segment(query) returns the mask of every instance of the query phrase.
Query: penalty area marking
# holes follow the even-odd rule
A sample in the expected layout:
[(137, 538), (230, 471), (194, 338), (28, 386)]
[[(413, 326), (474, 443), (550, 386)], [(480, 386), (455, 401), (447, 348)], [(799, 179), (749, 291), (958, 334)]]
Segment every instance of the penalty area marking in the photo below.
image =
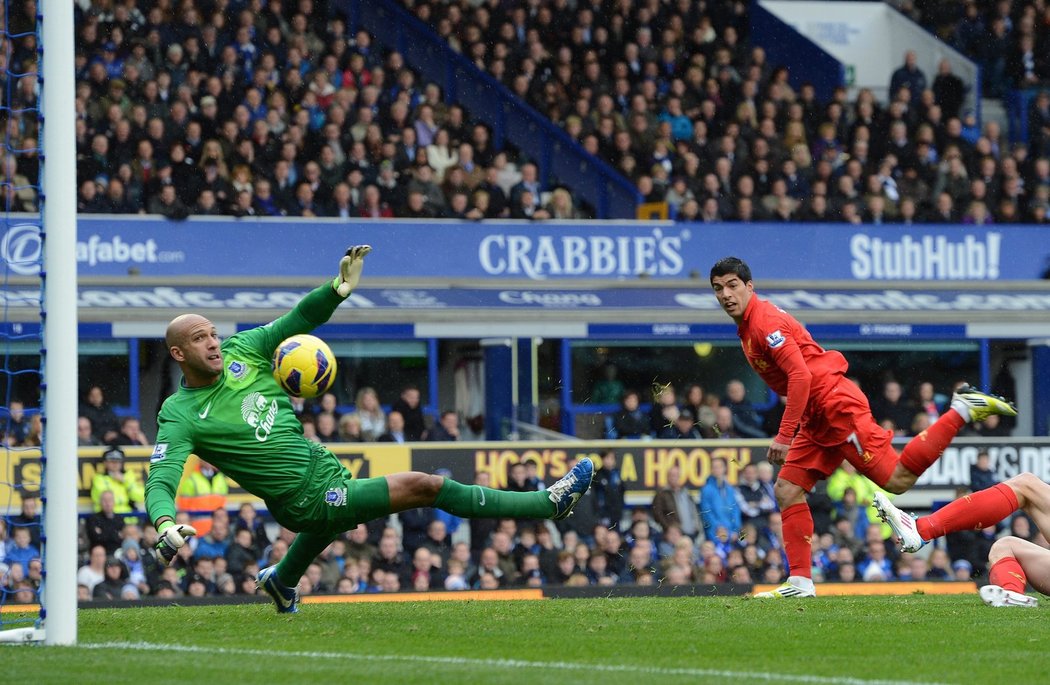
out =
[(152, 652), (170, 652), (234, 656), (321, 659), (351, 659), (375, 662), (421, 664), (511, 669), (533, 669), (545, 671), (601, 672), (666, 677), (672, 676), (716, 678), (825, 685), (941, 685), (933, 682), (789, 674), (769, 672), (695, 668), (677, 668), (557, 661), (546, 662), (511, 659), (498, 659), (410, 655), (340, 653), (301, 651), (278, 652), (271, 650), (240, 648), (205, 647), (190, 645), (157, 644), (145, 642), (80, 643), (79, 648), (98, 650), (136, 650)]

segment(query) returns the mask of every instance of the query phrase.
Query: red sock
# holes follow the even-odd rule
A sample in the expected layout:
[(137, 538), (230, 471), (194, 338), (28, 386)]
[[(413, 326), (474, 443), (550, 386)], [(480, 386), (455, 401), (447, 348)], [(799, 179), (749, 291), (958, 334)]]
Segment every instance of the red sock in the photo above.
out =
[(789, 567), (789, 576), (802, 576), (811, 579), (811, 542), (814, 530), (814, 526), (810, 508), (806, 502), (792, 505), (782, 512), (782, 531), (785, 549)]
[(900, 464), (917, 476), (921, 476), (932, 464), (938, 460), (945, 449), (958, 432), (966, 423), (956, 411), (949, 411), (944, 414), (930, 427), (908, 442), (900, 456)]
[(1003, 482), (992, 487), (955, 500), (929, 516), (919, 518), (916, 522), (916, 530), (924, 540), (931, 540), (949, 533), (966, 530), (978, 530), (997, 523), (1006, 518), (1018, 508), (1018, 500), (1013, 490)]
[(1024, 571), (1015, 557), (1009, 556), (1001, 559), (992, 566), (989, 572), (989, 582), (1011, 591), (1023, 594), (1027, 583)]

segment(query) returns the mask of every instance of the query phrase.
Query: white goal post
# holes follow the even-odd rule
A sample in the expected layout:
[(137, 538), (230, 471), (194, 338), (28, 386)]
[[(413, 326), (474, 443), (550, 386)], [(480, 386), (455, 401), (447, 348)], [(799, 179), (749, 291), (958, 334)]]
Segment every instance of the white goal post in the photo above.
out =
[(48, 461), (44, 476), (44, 568), (46, 575), (43, 590), (44, 642), (48, 645), (75, 645), (77, 638), (77, 467), (78, 363), (76, 228), (76, 192), (74, 34), (73, 3), (68, 0), (43, 0), (41, 44), (43, 48), (41, 111), (44, 117), (42, 138), (44, 161), (42, 170), (44, 273), (42, 284), (44, 292), (43, 370), (44, 396), (44, 454)]

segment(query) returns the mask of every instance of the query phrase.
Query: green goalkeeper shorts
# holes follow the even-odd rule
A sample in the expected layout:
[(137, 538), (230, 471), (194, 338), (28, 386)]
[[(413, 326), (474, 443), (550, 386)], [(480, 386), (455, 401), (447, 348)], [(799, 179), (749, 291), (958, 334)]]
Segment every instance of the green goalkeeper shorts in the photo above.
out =
[(391, 510), (388, 484), (384, 477), (354, 479), (331, 452), (324, 450), (323, 454), (318, 454), (304, 485), (295, 495), (279, 502), (267, 502), (267, 506), (277, 522), (293, 531), (320, 534), (336, 535), (354, 528), (359, 524), (389, 515)]

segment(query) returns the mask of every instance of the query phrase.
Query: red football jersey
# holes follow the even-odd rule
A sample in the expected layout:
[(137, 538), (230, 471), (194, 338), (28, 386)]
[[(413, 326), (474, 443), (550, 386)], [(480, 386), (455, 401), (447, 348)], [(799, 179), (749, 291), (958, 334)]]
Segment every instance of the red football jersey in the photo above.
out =
[(776, 441), (789, 445), (801, 422), (819, 408), (819, 399), (844, 376), (849, 366), (845, 358), (839, 351), (826, 350), (816, 343), (804, 326), (788, 313), (753, 294), (746, 308), (738, 332), (747, 361), (760, 377), (779, 395), (788, 398)]

